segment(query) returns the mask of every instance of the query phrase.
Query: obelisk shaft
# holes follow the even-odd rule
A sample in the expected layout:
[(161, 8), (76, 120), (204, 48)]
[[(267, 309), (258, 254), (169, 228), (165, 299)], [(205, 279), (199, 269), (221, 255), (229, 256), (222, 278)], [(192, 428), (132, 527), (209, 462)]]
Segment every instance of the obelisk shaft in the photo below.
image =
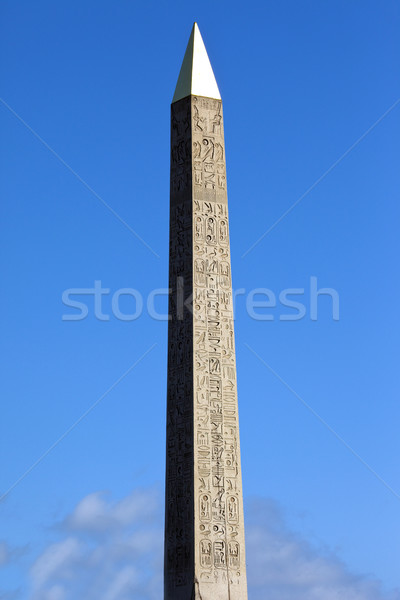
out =
[(174, 101), (171, 108), (171, 198), (170, 221), (170, 263), (169, 284), (171, 291), (169, 310), (167, 420), (166, 508), (165, 535), (165, 600), (247, 600), (243, 511), (232, 295), (222, 102), (218, 99), (191, 95)]

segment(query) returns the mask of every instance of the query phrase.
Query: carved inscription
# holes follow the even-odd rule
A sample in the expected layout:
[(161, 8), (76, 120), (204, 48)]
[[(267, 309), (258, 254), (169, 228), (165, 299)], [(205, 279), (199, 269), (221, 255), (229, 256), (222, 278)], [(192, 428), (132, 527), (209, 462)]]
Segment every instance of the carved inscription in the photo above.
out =
[[(246, 600), (247, 596), (236, 374), (228, 212), (226, 186), (224, 133), (221, 101), (206, 98), (188, 97), (172, 105), (171, 122), (171, 179), (169, 303), (167, 411), (167, 444), (165, 546), (165, 600), (221, 599), (221, 588), (231, 600)], [(193, 596), (194, 582), (198, 584), (200, 596)]]
[(192, 143), (194, 180), (194, 193), (197, 198), (202, 190), (209, 192), (215, 191), (216, 193), (223, 194), (226, 190), (225, 158), (222, 113), (222, 105), (220, 101), (203, 98), (194, 98), (192, 109), (193, 132)]
[[(193, 293), (194, 375), (194, 396), (195, 458), (195, 492), (199, 500), (199, 513), (196, 519), (197, 534), (202, 536), (203, 544), (207, 543), (207, 560), (200, 559), (200, 580), (220, 584), (230, 582), (231, 598), (247, 598), (245, 567), (242, 557), (244, 553), (239, 438), (233, 323), (232, 288), (229, 245), (229, 234), (222, 110), (221, 101), (193, 97), (192, 102), (192, 120), (193, 228), (193, 262), (194, 270)], [(209, 558), (210, 547), (213, 554)]]

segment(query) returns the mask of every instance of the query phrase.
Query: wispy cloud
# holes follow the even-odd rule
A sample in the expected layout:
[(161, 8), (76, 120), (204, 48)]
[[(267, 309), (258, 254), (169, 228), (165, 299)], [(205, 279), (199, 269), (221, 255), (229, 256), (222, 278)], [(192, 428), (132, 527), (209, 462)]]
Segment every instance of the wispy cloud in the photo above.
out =
[[(161, 495), (153, 490), (136, 490), (121, 500), (114, 501), (105, 494), (98, 492), (85, 496), (63, 522), (56, 525), (59, 539), (44, 550), (31, 567), (32, 600), (75, 600), (80, 597), (89, 600), (158, 600), (162, 597), (162, 567), (163, 555), (162, 506)], [(342, 598), (349, 600), (400, 600), (400, 591), (384, 592), (380, 581), (375, 578), (353, 574), (333, 553), (317, 548), (288, 528), (276, 502), (259, 498), (248, 503), (246, 536), (249, 589), (249, 599), (255, 600), (335, 600)]]
[(133, 598), (140, 600), (155, 600), (162, 597), (162, 553), (163, 549), (162, 530), (161, 501), (157, 493), (152, 490), (136, 490), (118, 502), (112, 501), (105, 493), (97, 492), (85, 497), (57, 528), (62, 539), (50, 545), (36, 560), (31, 569), (31, 578), (33, 589), (32, 596), (33, 600), (74, 600), (79, 597), (88, 600), (127, 600)]
[(246, 535), (248, 562), (249, 596), (252, 600), (321, 600), (336, 600), (340, 598), (348, 600), (400, 600), (400, 591), (384, 592), (380, 581), (375, 578), (353, 574), (335, 554), (323, 548), (317, 548), (302, 537), (289, 530), (276, 503), (264, 499), (251, 501), (248, 506), (248, 523)]

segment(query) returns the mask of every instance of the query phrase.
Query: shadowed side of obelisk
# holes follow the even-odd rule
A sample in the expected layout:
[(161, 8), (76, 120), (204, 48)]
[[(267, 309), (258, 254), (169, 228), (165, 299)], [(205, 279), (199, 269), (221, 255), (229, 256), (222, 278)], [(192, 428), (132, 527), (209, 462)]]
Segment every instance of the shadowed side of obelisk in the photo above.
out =
[(164, 600), (191, 600), (193, 595), (194, 575), (194, 505), (193, 490), (194, 468), (193, 445), (193, 323), (191, 311), (184, 306), (192, 291), (192, 187), (191, 164), (191, 102), (189, 96), (171, 105), (171, 174), (170, 197), (169, 298), (167, 407), (166, 489), (164, 579)]

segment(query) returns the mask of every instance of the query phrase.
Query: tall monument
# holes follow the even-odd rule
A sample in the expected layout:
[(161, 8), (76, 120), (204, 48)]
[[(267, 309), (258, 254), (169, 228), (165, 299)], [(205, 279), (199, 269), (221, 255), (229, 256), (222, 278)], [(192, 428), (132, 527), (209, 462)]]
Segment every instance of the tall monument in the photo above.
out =
[(194, 24), (182, 65), (171, 107), (171, 154), (169, 286), (171, 290), (169, 306), (167, 410), (165, 553), (164, 577), (165, 585), (164, 600), (247, 600), (244, 530), (232, 294), (223, 119), (221, 97), (198, 26)]

